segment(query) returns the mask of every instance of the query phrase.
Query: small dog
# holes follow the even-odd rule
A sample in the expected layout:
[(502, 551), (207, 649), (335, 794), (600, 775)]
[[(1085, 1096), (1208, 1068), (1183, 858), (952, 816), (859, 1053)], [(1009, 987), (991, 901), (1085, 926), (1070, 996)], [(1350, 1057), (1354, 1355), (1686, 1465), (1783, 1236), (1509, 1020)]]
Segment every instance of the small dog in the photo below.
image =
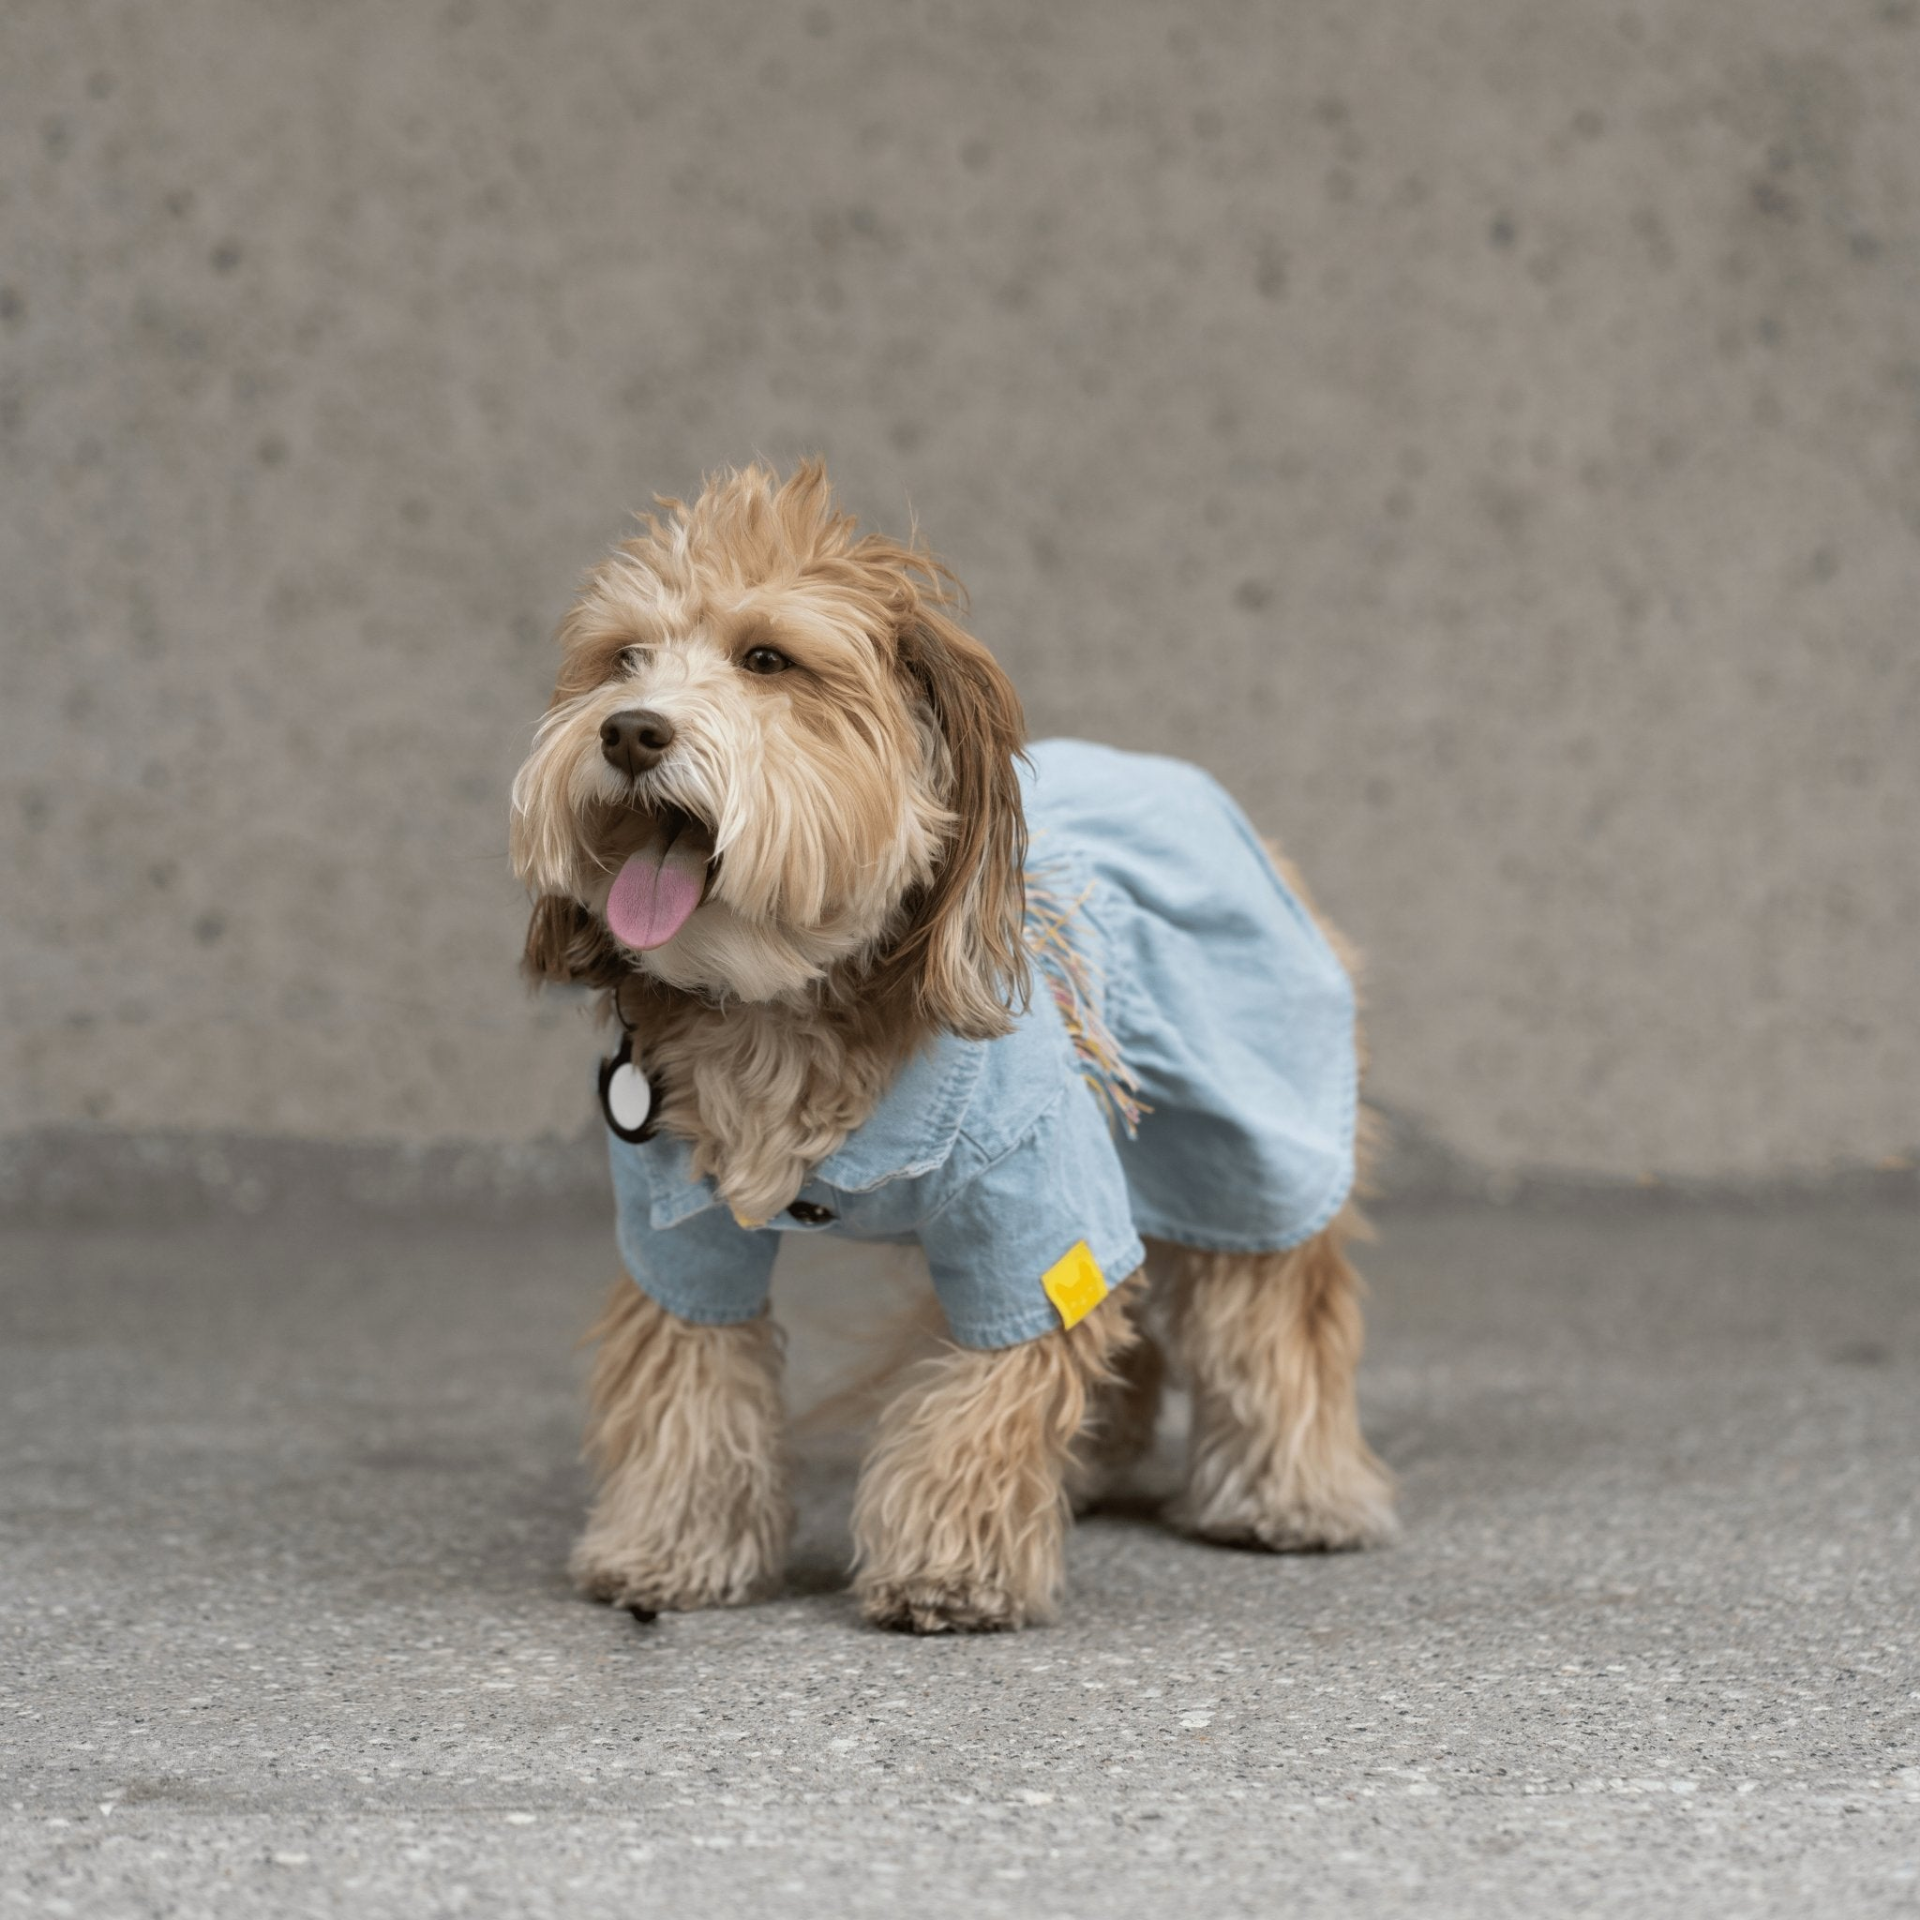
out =
[(858, 531), (813, 462), (783, 481), (757, 465), (713, 479), (692, 506), (671, 500), (591, 575), (562, 627), (559, 683), (513, 791), (512, 859), (534, 897), (525, 961), (532, 978), (596, 986), (626, 1034), (609, 1108), (621, 1254), (628, 1269), (597, 1329), (588, 1443), (598, 1489), (572, 1568), (586, 1591), (637, 1613), (747, 1602), (778, 1586), (789, 1527), (778, 1334), (767, 1312), (769, 1274), (782, 1231), (920, 1242), (954, 1343), (915, 1371), (882, 1414), (854, 1505), (855, 1591), (869, 1621), (924, 1632), (1007, 1628), (1046, 1618), (1059, 1599), (1070, 1507), (1151, 1445), (1165, 1354), (1193, 1397), (1181, 1525), (1200, 1537), (1279, 1550), (1355, 1547), (1392, 1531), (1389, 1482), (1359, 1433), (1353, 1380), (1363, 1333), (1352, 1266), (1360, 1049), (1344, 948), (1221, 789), (1182, 764), (1066, 741), (1024, 749), (1021, 705), (987, 650), (961, 628), (952, 576), (920, 548)]

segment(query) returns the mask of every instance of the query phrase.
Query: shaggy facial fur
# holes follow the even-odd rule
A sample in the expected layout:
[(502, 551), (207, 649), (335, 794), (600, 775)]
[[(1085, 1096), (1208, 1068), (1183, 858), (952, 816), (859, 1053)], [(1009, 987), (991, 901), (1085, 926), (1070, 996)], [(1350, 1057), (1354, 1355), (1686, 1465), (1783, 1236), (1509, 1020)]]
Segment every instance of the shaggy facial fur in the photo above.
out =
[[(920, 548), (865, 534), (834, 503), (822, 467), (808, 463), (783, 482), (758, 466), (721, 475), (690, 505), (670, 500), (589, 576), (562, 628), (559, 682), (513, 791), (512, 859), (535, 897), (525, 954), (531, 977), (599, 986), (664, 1086), (660, 1123), (691, 1141), (695, 1164), (744, 1222), (769, 1220), (870, 1113), (913, 1049), (933, 1033), (999, 1036), (1026, 994), (1019, 701), (989, 654), (957, 624), (958, 590)], [(1360, 1331), (1346, 1217), (1291, 1254), (1231, 1257), (1167, 1249), (1164, 1277), (1136, 1276), (1075, 1327), (1002, 1352), (952, 1350), (915, 1372), (883, 1416), (856, 1502), (857, 1594), (870, 1620), (920, 1631), (1004, 1627), (1046, 1617), (1060, 1590), (1068, 1505), (1150, 1445), (1162, 1367), (1155, 1321), (1196, 1398), (1194, 1448), (1182, 1521), (1196, 1533), (1277, 1548), (1351, 1546), (1390, 1529), (1387, 1483), (1360, 1438), (1351, 1395)], [(770, 1320), (714, 1329), (676, 1320), (622, 1280), (597, 1331), (589, 1441), (599, 1489), (573, 1568), (588, 1593), (644, 1611), (746, 1602), (778, 1585), (788, 1528), (778, 1337)]]

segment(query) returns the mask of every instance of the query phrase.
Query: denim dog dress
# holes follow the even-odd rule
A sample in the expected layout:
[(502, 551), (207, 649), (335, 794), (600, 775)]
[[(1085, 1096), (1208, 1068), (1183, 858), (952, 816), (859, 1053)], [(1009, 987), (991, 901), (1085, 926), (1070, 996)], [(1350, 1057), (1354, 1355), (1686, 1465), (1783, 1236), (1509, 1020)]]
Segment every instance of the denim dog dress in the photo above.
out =
[(635, 1144), (610, 1134), (620, 1253), (636, 1283), (667, 1312), (704, 1325), (744, 1322), (764, 1309), (781, 1234), (813, 1231), (922, 1246), (952, 1338), (968, 1348), (1004, 1348), (1075, 1323), (1143, 1262), (1142, 1234), (1216, 1251), (1279, 1251), (1307, 1240), (1335, 1217), (1353, 1185), (1358, 1069), (1353, 987), (1324, 937), (1281, 878), (1243, 812), (1208, 774), (1179, 762), (1066, 739), (1036, 743), (1021, 776), (1029, 831), (1027, 936), (1037, 975), (1032, 1002), (1007, 1036), (980, 1043), (941, 1035), (916, 1054), (865, 1122), (816, 1168), (788, 1213), (759, 1227), (739, 1224), (708, 1180), (692, 1177), (690, 1144), (664, 1133)]

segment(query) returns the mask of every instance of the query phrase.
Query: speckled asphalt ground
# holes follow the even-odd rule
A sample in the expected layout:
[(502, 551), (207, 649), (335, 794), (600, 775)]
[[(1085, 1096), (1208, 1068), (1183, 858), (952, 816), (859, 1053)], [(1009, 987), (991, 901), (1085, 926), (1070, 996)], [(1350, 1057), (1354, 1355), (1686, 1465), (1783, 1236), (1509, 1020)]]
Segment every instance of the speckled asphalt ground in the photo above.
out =
[[(574, 1341), (610, 1269), (601, 1221), (514, 1227), (270, 1218), (167, 1232), (16, 1230), (0, 1243), (0, 1911), (59, 1914), (1090, 1915), (1894, 1914), (1920, 1910), (1920, 1540), (1920, 1216), (1910, 1206), (1838, 1201), (1738, 1208), (1676, 1203), (1395, 1211), (1376, 1250), (1368, 1424), (1403, 1481), (1404, 1541), (1363, 1557), (1273, 1559), (1188, 1545), (1157, 1527), (1148, 1497), (1080, 1527), (1063, 1622), (1019, 1637), (918, 1642), (863, 1630), (840, 1590), (851, 1470), (845, 1441), (811, 1442), (791, 1589), (763, 1608), (635, 1624), (570, 1597), (560, 1568), (580, 1506)], [(884, 1291), (871, 1271), (785, 1273), (801, 1395)]]

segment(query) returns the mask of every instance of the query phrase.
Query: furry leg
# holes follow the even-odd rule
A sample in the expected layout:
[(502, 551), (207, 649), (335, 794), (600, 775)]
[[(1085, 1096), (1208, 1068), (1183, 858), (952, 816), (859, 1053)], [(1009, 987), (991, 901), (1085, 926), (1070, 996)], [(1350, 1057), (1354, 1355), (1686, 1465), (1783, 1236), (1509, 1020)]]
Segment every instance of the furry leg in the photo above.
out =
[(1193, 1416), (1186, 1490), (1174, 1513), (1180, 1525), (1206, 1538), (1279, 1550), (1340, 1549), (1382, 1540), (1394, 1532), (1390, 1478), (1361, 1438), (1353, 1379), (1363, 1343), (1359, 1278), (1344, 1252), (1344, 1241), (1361, 1224), (1351, 1208), (1319, 1235), (1286, 1253), (1242, 1255), (1183, 1249), (1179, 1253), (1173, 1301), (1173, 1345), (1192, 1397)]
[(735, 1326), (706, 1327), (675, 1319), (628, 1280), (619, 1281), (595, 1330), (586, 1449), (599, 1482), (587, 1526), (571, 1558), (571, 1574), (591, 1597), (637, 1608), (673, 1611), (743, 1603), (769, 1594), (779, 1582), (791, 1525), (780, 1388), (782, 1353), (779, 1332), (767, 1316)]
[[(1074, 1513), (1084, 1512), (1115, 1491), (1132, 1468), (1151, 1451), (1156, 1433), (1165, 1373), (1164, 1353), (1153, 1337), (1142, 1329), (1133, 1343), (1113, 1358), (1110, 1379), (1094, 1389), (1082, 1441), (1069, 1458), (1066, 1481)], [(1134, 1306), (1138, 1302), (1131, 1297), (1124, 1304)]]
[(1064, 1476), (1093, 1394), (1116, 1381), (1114, 1364), (1139, 1335), (1118, 1292), (1074, 1327), (1002, 1351), (953, 1350), (924, 1365), (884, 1413), (857, 1492), (853, 1521), (857, 1596), (868, 1621), (923, 1633), (1011, 1628), (1050, 1615), (1063, 1585), (1067, 1499)]

